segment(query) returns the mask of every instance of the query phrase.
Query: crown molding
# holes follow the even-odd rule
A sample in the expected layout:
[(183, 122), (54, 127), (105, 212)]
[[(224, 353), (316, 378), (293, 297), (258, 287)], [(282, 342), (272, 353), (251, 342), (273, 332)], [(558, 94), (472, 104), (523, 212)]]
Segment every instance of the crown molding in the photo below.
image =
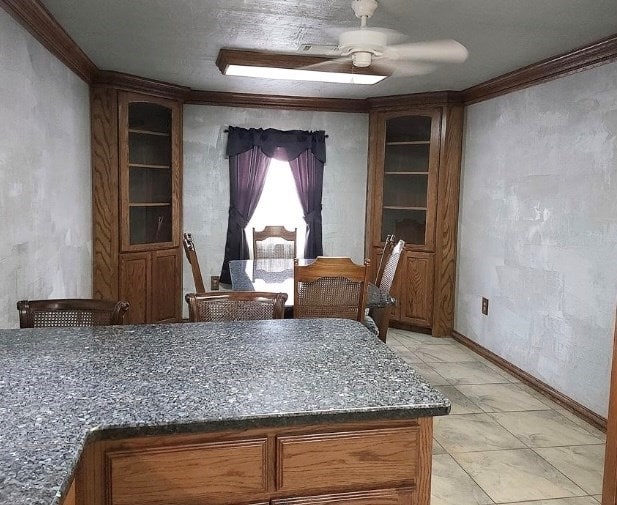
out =
[(269, 95), (191, 90), (191, 91), (184, 101), (189, 104), (212, 105), (240, 107), (294, 110), (328, 111), (332, 112), (365, 113), (369, 110), (366, 99), (353, 99), (306, 97), (279, 95)]
[(462, 104), (463, 102), (461, 93), (457, 91), (440, 91), (436, 92), (431, 92), (410, 94), (386, 96), (367, 98), (366, 100), (369, 105), (369, 110), (378, 109), (381, 111), (386, 111), (404, 109), (409, 107), (428, 106), (445, 106), (455, 104)]
[(175, 100), (184, 101), (191, 91), (189, 87), (182, 86), (129, 74), (119, 72), (102, 70), (97, 70), (91, 84), (101, 87), (107, 86), (129, 91), (141, 93), (145, 93)]
[(610, 62), (617, 59), (617, 34), (608, 37), (568, 52), (513, 71), (464, 90), (462, 94), (465, 105), (476, 103), (525, 88)]
[(28, 31), (46, 48), (84, 81), (91, 84), (97, 67), (61, 26), (47, 9), (37, 0), (0, 0), (0, 6)]

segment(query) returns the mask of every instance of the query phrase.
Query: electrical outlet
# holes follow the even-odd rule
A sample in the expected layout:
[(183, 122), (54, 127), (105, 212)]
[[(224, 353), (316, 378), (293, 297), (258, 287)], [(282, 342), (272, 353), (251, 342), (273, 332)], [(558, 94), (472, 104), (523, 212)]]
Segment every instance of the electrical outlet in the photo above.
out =
[(481, 307), (482, 314), (487, 315), (488, 315), (489, 305), (489, 301), (487, 298), (483, 297), (482, 298), (482, 309)]
[(220, 290), (219, 289), (219, 276), (211, 276), (210, 279), (210, 287), (212, 291)]

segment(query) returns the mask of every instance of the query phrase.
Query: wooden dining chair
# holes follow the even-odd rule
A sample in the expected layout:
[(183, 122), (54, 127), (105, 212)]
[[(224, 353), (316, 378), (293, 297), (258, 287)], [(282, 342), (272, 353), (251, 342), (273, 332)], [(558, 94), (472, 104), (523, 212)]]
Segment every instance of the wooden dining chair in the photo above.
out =
[(395, 243), (395, 236), (392, 234), (387, 235), (383, 250), (379, 260), (379, 263), (375, 280), (375, 285), (379, 286), (382, 278), (387, 261), (394, 247)]
[[(392, 288), (396, 280), (405, 246), (404, 240), (399, 240), (397, 244), (394, 246), (385, 262), (380, 280), (377, 286), (384, 294), (390, 296)], [(381, 340), (385, 342), (389, 325), (389, 321), (393, 306), (388, 306), (371, 309), (365, 322), (367, 326), (375, 331)]]
[(370, 263), (368, 259), (361, 265), (355, 264), (349, 257), (320, 257), (310, 264), (305, 266), (299, 265), (298, 259), (294, 259), (294, 318), (343, 318), (363, 321), (369, 271), (368, 267)]
[(284, 315), (284, 306), (288, 296), (284, 293), (279, 293), (247, 291), (218, 292), (194, 293), (189, 293), (185, 297), (189, 310), (189, 321), (193, 322), (253, 320), (282, 319)]
[(47, 300), (22, 300), (17, 303), (20, 321), (20, 328), (57, 327), (85, 327), (123, 324), (125, 315), (129, 307), (129, 303), (122, 301), (114, 301), (94, 299), (51, 299)]
[(260, 259), (293, 259), (297, 256), (296, 245), (297, 227), (291, 231), (282, 226), (267, 226), (261, 231), (257, 231), (253, 227), (253, 257), (255, 260)]
[(185, 253), (191, 267), (196, 291), (200, 293), (206, 292), (202, 277), (196, 253), (195, 245), (194, 244), (191, 233), (183, 233), (183, 244)]

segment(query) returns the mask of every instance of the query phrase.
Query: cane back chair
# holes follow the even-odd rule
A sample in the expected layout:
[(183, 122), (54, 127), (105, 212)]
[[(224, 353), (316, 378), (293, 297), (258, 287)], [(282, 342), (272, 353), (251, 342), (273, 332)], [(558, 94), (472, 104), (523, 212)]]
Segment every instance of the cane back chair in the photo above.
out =
[(255, 260), (262, 259), (293, 259), (297, 256), (296, 245), (297, 227), (290, 231), (282, 226), (267, 226), (261, 231), (257, 231), (253, 227), (253, 257)]
[(299, 266), (297, 258), (294, 262), (294, 318), (342, 318), (363, 321), (369, 271), (369, 260), (365, 260), (363, 265), (355, 264), (350, 258), (342, 257), (319, 257), (312, 263), (305, 266)]
[(183, 244), (185, 253), (191, 267), (196, 291), (200, 293), (205, 292), (205, 289), (195, 248), (191, 233), (183, 233)]
[(223, 292), (189, 293), (185, 298), (189, 308), (189, 322), (255, 320), (282, 319), (284, 314), (284, 306), (288, 296), (284, 293), (279, 293), (248, 291), (231, 291)]
[(19, 311), (20, 323), (20, 328), (53, 327), (85, 327), (123, 324), (125, 314), (129, 307), (129, 303), (122, 301), (114, 301), (94, 299), (52, 299), (48, 300), (22, 300), (16, 303)]

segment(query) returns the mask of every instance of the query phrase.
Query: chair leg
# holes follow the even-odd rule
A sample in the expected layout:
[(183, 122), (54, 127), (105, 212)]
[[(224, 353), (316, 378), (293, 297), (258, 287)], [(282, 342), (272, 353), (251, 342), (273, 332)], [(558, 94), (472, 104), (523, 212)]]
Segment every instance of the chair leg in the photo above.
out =
[(378, 336), (383, 342), (386, 342), (387, 332), (389, 326), (389, 322), (391, 310), (391, 307), (384, 307), (376, 308), (372, 309), (371, 316), (375, 322), (377, 326), (379, 331)]

